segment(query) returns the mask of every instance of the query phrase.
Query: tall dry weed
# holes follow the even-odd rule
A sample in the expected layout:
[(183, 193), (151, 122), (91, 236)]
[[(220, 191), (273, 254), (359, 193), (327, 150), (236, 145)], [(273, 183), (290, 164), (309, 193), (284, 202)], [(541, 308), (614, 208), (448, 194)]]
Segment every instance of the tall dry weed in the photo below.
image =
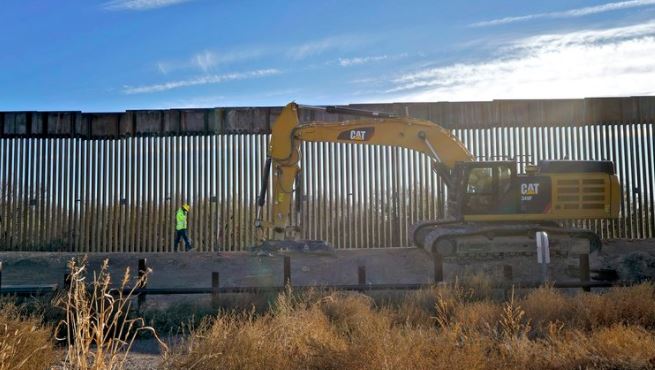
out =
[[(148, 273), (138, 278), (135, 285), (128, 291), (127, 287), (131, 278), (129, 267), (126, 269), (117, 289), (113, 289), (108, 264), (108, 260), (104, 260), (98, 273), (94, 272), (92, 281), (89, 286), (86, 281), (86, 260), (79, 262), (73, 259), (69, 262), (70, 280), (70, 287), (66, 295), (59, 301), (59, 305), (66, 311), (66, 317), (60, 324), (58, 332), (64, 331), (65, 337), (59, 339), (66, 341), (67, 347), (64, 367), (81, 370), (103, 370), (122, 369), (134, 342), (141, 331), (148, 331), (158, 340), (157, 334), (153, 328), (145, 325), (143, 318), (130, 316), (133, 295), (136, 288), (144, 286)], [(160, 345), (164, 346), (163, 342), (159, 341)]]
[(391, 305), (386, 305), (393, 309), (389, 311), (394, 313), (394, 321), (398, 324), (429, 327), (435, 324), (433, 311), (436, 304), (439, 289), (435, 287), (409, 292), (403, 297), (401, 302), (396, 308)]
[(464, 331), (471, 333), (483, 335), (497, 335), (497, 323), (499, 323), (504, 312), (502, 307), (498, 304), (490, 301), (481, 301), (479, 302), (473, 302), (459, 306), (457, 310), (452, 315), (452, 321), (457, 323)]
[(570, 326), (575, 317), (576, 313), (574, 305), (575, 299), (566, 296), (556, 289), (551, 286), (544, 286), (531, 291), (520, 301), (520, 305), (525, 313), (526, 320), (529, 320), (533, 328), (533, 334), (543, 336), (558, 323), (563, 323)]
[(518, 302), (515, 300), (514, 291), (512, 291), (510, 299), (503, 304), (502, 312), (499, 319), (500, 333), (503, 338), (521, 338), (526, 337), (530, 329), (530, 322), (525, 316), (525, 312)]

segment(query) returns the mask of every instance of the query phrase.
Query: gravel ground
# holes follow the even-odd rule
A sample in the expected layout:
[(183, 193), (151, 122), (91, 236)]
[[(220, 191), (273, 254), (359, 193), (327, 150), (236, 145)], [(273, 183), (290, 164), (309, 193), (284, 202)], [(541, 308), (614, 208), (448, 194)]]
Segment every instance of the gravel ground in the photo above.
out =
[[(162, 356), (160, 347), (157, 341), (153, 339), (142, 339), (135, 342), (131, 352), (128, 355), (124, 369), (127, 370), (154, 370), (159, 368), (162, 362)], [(50, 370), (64, 370), (64, 366), (56, 366)], [(179, 338), (172, 338), (165, 341), (170, 342), (175, 342)], [(62, 351), (62, 356), (64, 356), (63, 349)]]

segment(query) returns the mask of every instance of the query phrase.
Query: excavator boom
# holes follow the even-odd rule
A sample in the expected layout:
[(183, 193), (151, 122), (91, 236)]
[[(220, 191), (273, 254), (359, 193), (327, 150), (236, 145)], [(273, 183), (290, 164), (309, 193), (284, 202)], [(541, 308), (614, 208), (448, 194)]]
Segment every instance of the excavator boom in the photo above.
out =
[[(289, 228), (294, 187), (299, 173), (300, 146), (302, 142), (322, 142), (383, 145), (405, 148), (424, 153), (446, 168), (444, 174), (458, 162), (473, 161), (473, 157), (466, 147), (449, 132), (433, 122), (384, 114), (347, 109), (300, 106), (291, 102), (282, 111), (272, 126), (272, 133), (268, 150), (273, 181), (273, 221), (269, 226), (273, 228), (274, 239), (288, 239), (294, 232), (293, 227)], [(366, 117), (342, 122), (318, 122), (300, 123), (298, 117), (299, 108), (308, 109), (319, 109)], [(263, 205), (264, 192), (260, 196), (260, 205)]]

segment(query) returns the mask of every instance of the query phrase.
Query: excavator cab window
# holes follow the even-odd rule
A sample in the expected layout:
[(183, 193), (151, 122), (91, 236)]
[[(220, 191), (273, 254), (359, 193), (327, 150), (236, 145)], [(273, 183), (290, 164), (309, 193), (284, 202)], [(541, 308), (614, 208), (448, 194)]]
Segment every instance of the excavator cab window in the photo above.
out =
[(467, 193), (472, 194), (493, 194), (493, 169), (490, 167), (481, 167), (479, 168), (472, 168), (469, 173), (467, 187)]
[(468, 173), (466, 188), (465, 213), (486, 213), (486, 210), (489, 210), (494, 203), (494, 194), (493, 167), (473, 167)]
[(473, 166), (469, 168), (466, 178), (464, 202), (464, 214), (491, 214), (501, 212), (500, 208), (506, 203), (507, 195), (511, 188), (513, 173), (511, 167), (504, 163), (485, 163), (487, 164)]
[(510, 190), (512, 178), (512, 171), (510, 167), (506, 166), (498, 166), (498, 182), (499, 192), (501, 195), (505, 193)]

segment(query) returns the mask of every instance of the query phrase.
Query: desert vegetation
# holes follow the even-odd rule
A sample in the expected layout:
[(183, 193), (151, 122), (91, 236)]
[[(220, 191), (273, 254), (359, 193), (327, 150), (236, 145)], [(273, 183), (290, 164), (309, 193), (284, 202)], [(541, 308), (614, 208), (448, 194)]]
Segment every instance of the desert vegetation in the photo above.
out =
[[(109, 262), (105, 259), (98, 272), (93, 272), (90, 282), (86, 265), (86, 259), (79, 260), (73, 259), (68, 264), (69, 274), (67, 291), (58, 293), (47, 306), (26, 302), (19, 306), (5, 300), (0, 307), (0, 370), (27, 369), (44, 369), (111, 370), (124, 368), (132, 346), (141, 333), (146, 332), (157, 341), (166, 350), (166, 345), (160, 340), (154, 328), (147, 326), (143, 318), (131, 308), (135, 289), (146, 283), (149, 272), (133, 279), (128, 267), (119, 282), (113, 282), (109, 272)], [(24, 313), (32, 311), (30, 315)]]
[(500, 369), (600, 368), (605, 369), (645, 369), (655, 367), (655, 311), (654, 288), (652, 284), (613, 289), (603, 294), (593, 293), (566, 295), (548, 286), (534, 290), (521, 297), (512, 294), (507, 300), (494, 301), (488, 295), (460, 284), (412, 292), (399, 301), (375, 300), (363, 294), (334, 292), (325, 294), (313, 292), (301, 296), (288, 292), (279, 296), (268, 312), (258, 315), (252, 312), (222, 312), (202, 324), (178, 346), (165, 355), (163, 367), (173, 369), (301, 369)]
[(123, 368), (134, 342), (140, 332), (149, 332), (164, 347), (153, 328), (145, 325), (145, 320), (137, 315), (132, 315), (132, 297), (135, 289), (143, 285), (147, 279), (147, 273), (137, 278), (132, 287), (127, 288), (131, 280), (130, 269), (126, 269), (116, 289), (112, 289), (112, 280), (108, 270), (108, 260), (104, 261), (98, 273), (94, 272), (90, 286), (86, 281), (86, 262), (72, 260), (69, 264), (70, 278), (70, 287), (65, 295), (54, 302), (65, 311), (65, 318), (60, 321), (55, 331), (62, 336), (56, 338), (64, 343), (66, 349), (63, 361), (64, 368), (87, 370), (119, 369)]
[[(478, 277), (472, 280), (405, 293), (377, 293), (373, 295), (352, 292), (294, 291), (290, 288), (273, 298), (266, 307), (226, 308), (213, 312), (203, 307), (204, 319), (199, 319), (193, 309), (175, 323), (167, 322), (168, 327), (175, 324), (181, 327), (170, 349), (162, 344), (158, 366), (163, 369), (528, 369), (655, 369), (655, 285), (648, 283), (590, 293), (565, 292), (546, 286), (535, 290), (510, 292), (503, 299)], [(84, 265), (72, 265), (71, 288), (56, 301), (63, 315), (56, 323), (39, 315), (24, 315), (22, 308), (5, 301), (0, 310), (0, 370), (49, 368), (84, 369), (116, 369), (129, 368), (132, 344), (141, 336), (156, 337), (157, 322), (142, 318), (130, 305), (131, 295), (111, 294), (111, 286), (124, 288), (132, 281), (128, 272), (114, 284), (104, 268), (87, 283)]]

